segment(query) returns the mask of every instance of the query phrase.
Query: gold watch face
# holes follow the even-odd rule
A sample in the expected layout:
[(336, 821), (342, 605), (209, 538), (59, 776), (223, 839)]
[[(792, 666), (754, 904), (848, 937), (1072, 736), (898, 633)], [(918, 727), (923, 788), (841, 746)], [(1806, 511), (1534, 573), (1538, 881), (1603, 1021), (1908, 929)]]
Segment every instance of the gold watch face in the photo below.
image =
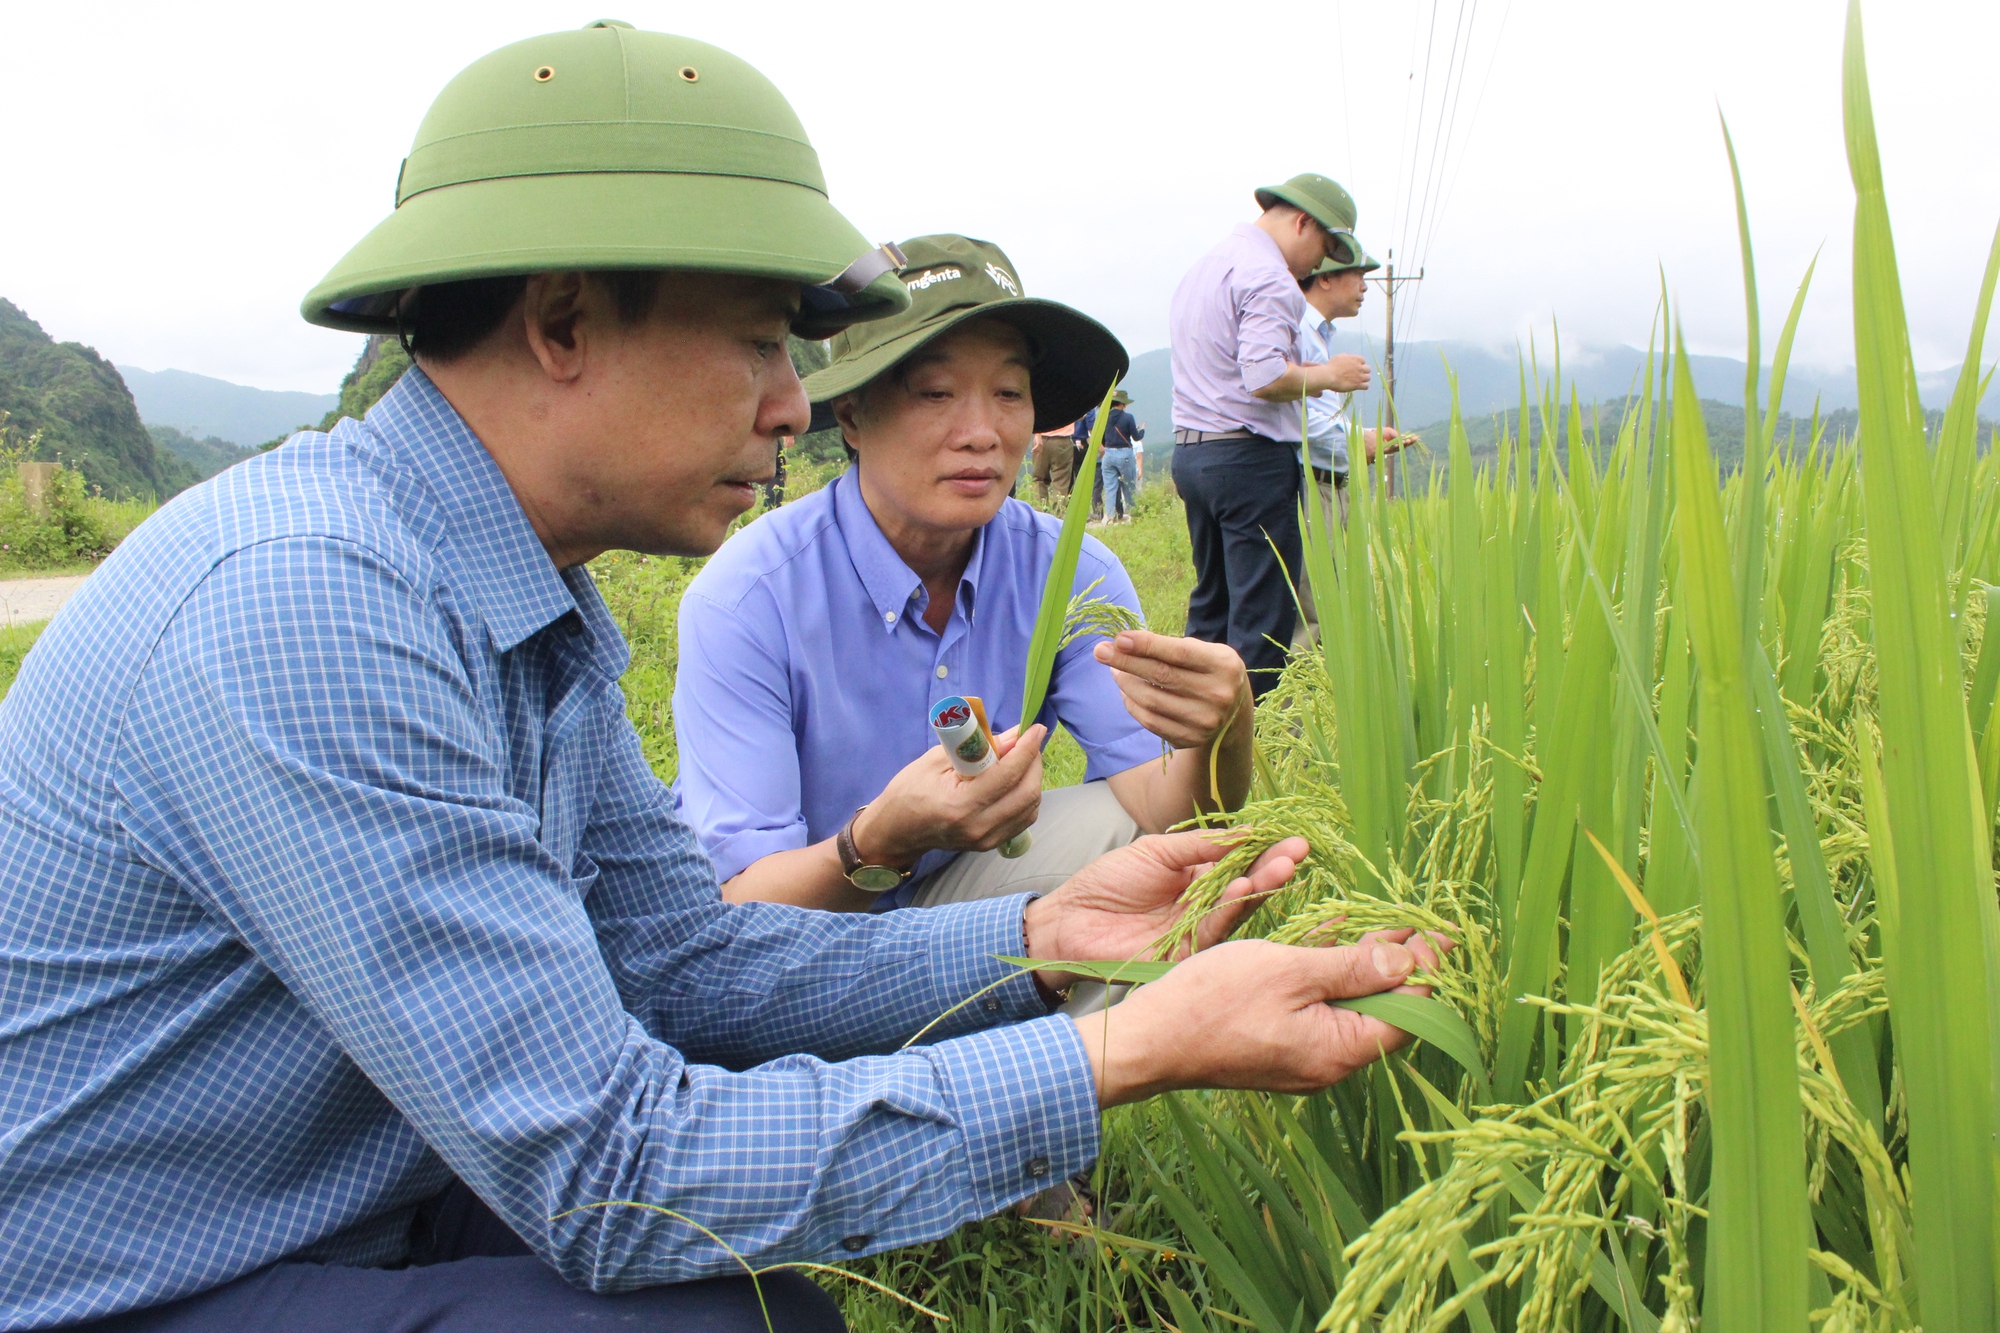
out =
[(890, 867), (875, 865), (865, 865), (856, 869), (848, 878), (854, 886), (864, 891), (880, 893), (898, 887), (904, 875)]

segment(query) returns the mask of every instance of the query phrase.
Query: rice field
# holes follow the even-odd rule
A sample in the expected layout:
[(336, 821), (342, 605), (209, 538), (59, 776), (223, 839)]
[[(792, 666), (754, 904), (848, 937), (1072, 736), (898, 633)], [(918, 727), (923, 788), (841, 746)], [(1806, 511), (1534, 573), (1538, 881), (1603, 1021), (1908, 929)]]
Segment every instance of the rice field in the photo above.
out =
[[(1296, 659), (1257, 713), (1259, 776), (1232, 858), (1194, 891), (1198, 906), (1263, 847), (1303, 834), (1313, 853), (1245, 931), (1288, 942), (1331, 945), (1383, 926), (1416, 926), (1457, 940), (1429, 981), (1467, 1038), (1421, 1041), (1321, 1095), (1181, 1094), (1109, 1113), (1088, 1213), (979, 1222), (941, 1240), (849, 1265), (886, 1291), (829, 1278), (855, 1330), (1098, 1330), (1540, 1333), (1984, 1330), (2000, 1327), (2000, 925), (1993, 840), (2000, 784), (2000, 450), (1975, 436), (1985, 329), (2000, 268), (2000, 232), (1979, 284), (1963, 375), (1940, 427), (1927, 431), (1916, 391), (1855, 10), (1850, 10), (1845, 83), (1846, 139), (1855, 186), (1854, 317), (1861, 402), (1859, 437), (1776, 435), (1777, 406), (1811, 274), (1800, 280), (1766, 361), (1748, 216), (1738, 189), (1749, 334), (1744, 467), (1719, 475), (1669, 303), (1656, 311), (1650, 367), (1614, 432), (1598, 437), (1573, 389), (1524, 374), (1519, 421), (1545, 440), (1586, 440), (1566, 461), (1503, 434), (1494, 464), (1477, 469), (1458, 414), (1420, 493), (1390, 501), (1357, 472), (1348, 527), (1329, 532), (1308, 514), (1306, 554), (1325, 646)], [(654, 767), (671, 780), (675, 604), (699, 561), (610, 555), (595, 572), (634, 649), (627, 700)], [(1131, 526), (1097, 531), (1128, 563), (1153, 628), (1178, 631), (1191, 572), (1178, 503), (1154, 485)], [(1049, 749), (1051, 784), (1080, 777), (1081, 755), (1060, 736)], [(33, 630), (0, 643), (0, 675), (10, 675)]]
[[(1460, 943), (1428, 979), (1476, 1037), (1476, 1057), (1423, 1042), (1320, 1096), (1182, 1095), (1111, 1117), (1097, 1214), (1086, 1223), (997, 1222), (875, 1264), (874, 1276), (978, 1329), (1536, 1330), (1994, 1329), (1997, 1052), (2000, 1048), (2000, 927), (1992, 840), (2000, 781), (2000, 458), (1974, 435), (1984, 329), (2000, 267), (2000, 234), (1982, 278), (1964, 373), (1941, 428), (1927, 434), (1917, 399), (1855, 14), (1850, 15), (1844, 111), (1856, 200), (1854, 261), (1860, 437), (1776, 438), (1773, 426), (1809, 273), (1776, 340), (1769, 383), (1751, 379), (1744, 468), (1719, 476), (1670, 307), (1663, 302), (1638, 407), (1559, 471), (1551, 455), (1503, 438), (1495, 466), (1476, 470), (1459, 422), (1424, 493), (1389, 502), (1357, 476), (1347, 529), (1308, 528), (1307, 557), (1326, 646), (1296, 661), (1259, 713), (1260, 779), (1239, 850), (1195, 895), (1216, 893), (1237, 862), (1297, 833), (1315, 849), (1300, 874), (1247, 928), (1281, 941), (1334, 944), (1390, 924), (1444, 932)], [(1580, 405), (1559, 381), (1524, 385), (1521, 421), (1539, 417), (1542, 438), (1590, 438)], [(857, 1328), (927, 1323), (871, 1294), (849, 1299)], [(1762, 364), (1754, 261), (1738, 183), (1752, 368)]]

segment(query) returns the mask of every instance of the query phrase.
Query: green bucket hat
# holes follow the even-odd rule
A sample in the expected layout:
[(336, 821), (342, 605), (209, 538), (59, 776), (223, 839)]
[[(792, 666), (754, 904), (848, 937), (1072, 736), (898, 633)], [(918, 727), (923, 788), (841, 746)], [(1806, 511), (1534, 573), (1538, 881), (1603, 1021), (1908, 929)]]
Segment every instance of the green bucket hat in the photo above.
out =
[(1114, 408), (1129, 406), (1132, 401), (1131, 397), (1126, 390), (1120, 388), (1113, 391), (1112, 404)]
[(1351, 233), (1335, 233), (1336, 254), (1323, 259), (1308, 275), (1308, 279), (1321, 275), (1358, 269), (1365, 273), (1381, 268), (1380, 263), (1367, 253)]
[(1347, 190), (1327, 177), (1313, 173), (1302, 173), (1279, 185), (1260, 187), (1253, 194), (1260, 209), (1268, 209), (1278, 202), (1291, 204), (1311, 216), (1329, 230), (1338, 233), (1351, 233), (1356, 225), (1356, 205)]
[(394, 212), (362, 239), (304, 299), (301, 312), (310, 323), (359, 332), (396, 332), (399, 303), (408, 289), (447, 281), (573, 269), (683, 269), (795, 280), (804, 288), (798, 332), (814, 338), (909, 306), (892, 254), (873, 249), (829, 202), (818, 159), (789, 103), (767, 79), (742, 60), (708, 44), (603, 20), (580, 31), (555, 33), (512, 44), (481, 58), (453, 79), (433, 103), (398, 174)]
[(970, 318), (992, 316), (1017, 328), (1029, 339), (1034, 356), (1030, 375), (1037, 431), (1075, 421), (1101, 400), (1106, 389), (1127, 371), (1130, 358), (1111, 331), (1074, 308), (1052, 301), (1025, 297), (1009, 257), (993, 244), (949, 233), (913, 238), (899, 247), (906, 260), (898, 276), (913, 300), (909, 310), (846, 330), (832, 339), (830, 364), (803, 380), (813, 407), (812, 431), (834, 427), (831, 400), (868, 384), (913, 353)]

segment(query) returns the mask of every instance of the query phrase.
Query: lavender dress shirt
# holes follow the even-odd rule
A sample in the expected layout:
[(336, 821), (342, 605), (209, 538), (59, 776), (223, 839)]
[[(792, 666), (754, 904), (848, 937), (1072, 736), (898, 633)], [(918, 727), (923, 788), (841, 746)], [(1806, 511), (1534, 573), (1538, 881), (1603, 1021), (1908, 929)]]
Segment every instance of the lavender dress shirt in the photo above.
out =
[(1260, 228), (1244, 222), (1189, 270), (1176, 290), (1170, 310), (1170, 339), (1174, 385), (1173, 416), (1175, 428), (1213, 432), (1246, 429), (1273, 440), (1297, 443), (1301, 437), (1297, 404), (1265, 402), (1253, 394), (1279, 378), (1290, 363), (1301, 363), (1299, 328), (1308, 307), (1275, 241)]

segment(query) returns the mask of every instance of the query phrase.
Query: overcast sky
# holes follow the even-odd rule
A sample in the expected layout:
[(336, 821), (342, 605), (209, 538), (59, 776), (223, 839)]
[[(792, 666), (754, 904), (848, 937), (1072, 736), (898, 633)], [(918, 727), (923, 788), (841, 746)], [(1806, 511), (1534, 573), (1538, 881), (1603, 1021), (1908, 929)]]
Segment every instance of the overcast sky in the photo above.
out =
[[(1664, 268), (1696, 350), (1742, 355), (1742, 300), (1729, 181), (1715, 110), (1727, 111), (1746, 176), (1769, 344), (1807, 261), (1825, 246), (1797, 357), (1823, 367), (1851, 363), (1848, 242), (1852, 205), (1838, 118), (1842, 4), (1834, 0), (1405, 0), (1123, 5), (1015, 0), (1005, 4), (627, 3), (613, 16), (720, 44), (759, 67), (789, 96), (820, 151), (835, 204), (879, 240), (949, 229), (990, 238), (1010, 252), (1030, 293), (1067, 300), (1106, 321), (1136, 353), (1165, 344), (1167, 303), (1181, 271), (1235, 222), (1253, 216), (1252, 187), (1312, 169), (1340, 178), (1358, 198), (1361, 240), (1428, 274), (1402, 336), (1510, 344), (1558, 318), (1568, 344), (1643, 342)], [(261, 387), (331, 391), (360, 340), (303, 325), (298, 300), (391, 205), (396, 168), (429, 101), (454, 72), (494, 46), (599, 16), (549, 3), (345, 0), (336, 6), (196, 3), (0, 6), (0, 50), (7, 54), (0, 290), (50, 330), (130, 365), (187, 369)], [(1919, 368), (1956, 364), (2000, 208), (2000, 102), (1993, 95), (2000, 6), (1991, 0), (1877, 0), (1868, 8), (1870, 69)], [(1379, 338), (1379, 297), (1362, 319)]]

